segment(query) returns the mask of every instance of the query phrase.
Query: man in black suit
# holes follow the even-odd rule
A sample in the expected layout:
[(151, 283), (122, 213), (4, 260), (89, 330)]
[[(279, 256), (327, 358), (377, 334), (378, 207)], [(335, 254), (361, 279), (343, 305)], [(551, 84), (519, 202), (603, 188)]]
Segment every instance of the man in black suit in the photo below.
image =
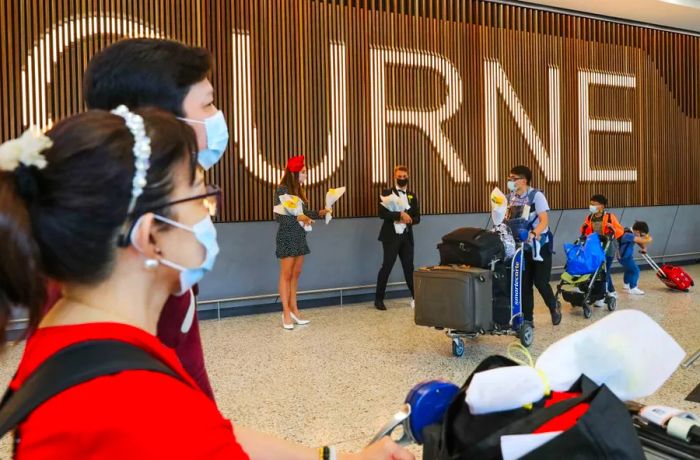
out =
[[(394, 170), (395, 186), (382, 192), (382, 196), (388, 196), (393, 193), (401, 198), (406, 198), (410, 207), (405, 212), (392, 212), (379, 203), (379, 217), (384, 221), (378, 238), (383, 244), (383, 264), (378, 274), (375, 298), (375, 307), (380, 310), (386, 310), (384, 299), (387, 283), (397, 257), (400, 258), (406, 282), (413, 299), (414, 295), (413, 278), (414, 267), (413, 263), (414, 257), (414, 240), (412, 227), (420, 223), (420, 213), (418, 200), (414, 193), (408, 190), (408, 169), (404, 166), (396, 166)], [(400, 223), (407, 224), (402, 234), (397, 234), (393, 223)]]

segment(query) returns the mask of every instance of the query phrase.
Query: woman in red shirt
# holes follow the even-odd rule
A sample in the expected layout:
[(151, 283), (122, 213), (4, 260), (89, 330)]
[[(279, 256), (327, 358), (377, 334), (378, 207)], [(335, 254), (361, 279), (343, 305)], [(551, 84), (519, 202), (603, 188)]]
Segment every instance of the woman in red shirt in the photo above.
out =
[[(135, 346), (168, 367), (172, 375), (148, 370), (124, 370), (73, 385), (42, 403), (18, 424), (15, 435), (15, 455), (20, 458), (137, 458), (316, 459), (319, 451), (295, 445), (247, 429), (233, 428), (183, 368), (174, 352), (155, 338), (159, 317), (168, 296), (187, 291), (211, 269), (218, 251), (215, 229), (211, 221), (220, 191), (205, 184), (201, 172), (196, 169), (196, 142), (192, 129), (172, 116), (154, 109), (139, 110), (136, 114), (122, 106), (112, 112), (91, 111), (61, 121), (45, 136), (36, 129), (0, 146), (0, 239), (3, 243), (3, 256), (0, 260), (0, 331), (4, 331), (12, 305), (28, 308), (31, 326), (39, 326), (27, 343), (25, 353), (10, 387), (16, 396), (48, 359), (72, 345), (110, 341)], [(360, 453), (337, 458), (378, 459), (409, 459), (413, 456), (386, 439)], [(45, 276), (58, 281), (63, 287), (62, 299), (37, 324), (44, 297)], [(117, 358), (104, 355), (105, 363)]]

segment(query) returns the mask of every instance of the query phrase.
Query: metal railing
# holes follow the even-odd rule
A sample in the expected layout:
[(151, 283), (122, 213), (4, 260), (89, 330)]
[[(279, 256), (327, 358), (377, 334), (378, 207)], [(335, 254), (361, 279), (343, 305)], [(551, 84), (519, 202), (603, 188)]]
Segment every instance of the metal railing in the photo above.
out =
[[(279, 297), (278, 293), (266, 294), (248, 296), (244, 296), (198, 301), (198, 307), (202, 305), (209, 305), (216, 304), (217, 319), (221, 319), (221, 303), (236, 303), (250, 301), (269, 299), (275, 298), (275, 303)], [(312, 295), (338, 292), (340, 297), (340, 306), (343, 307), (344, 292), (376, 288), (376, 284), (369, 284), (365, 285), (361, 285), (338, 287), (309, 290), (296, 292), (298, 296), (308, 295)], [(405, 286), (406, 282), (387, 283), (387, 287), (394, 287)]]

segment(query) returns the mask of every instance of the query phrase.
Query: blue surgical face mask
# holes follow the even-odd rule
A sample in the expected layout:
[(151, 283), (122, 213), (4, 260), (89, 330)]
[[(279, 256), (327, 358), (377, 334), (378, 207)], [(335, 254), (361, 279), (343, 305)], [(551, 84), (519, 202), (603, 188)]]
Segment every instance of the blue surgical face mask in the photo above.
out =
[(218, 109), (217, 113), (209, 117), (202, 121), (185, 118), (179, 118), (184, 121), (192, 123), (204, 124), (205, 126), (207, 141), (207, 147), (198, 153), (198, 162), (205, 170), (209, 169), (220, 160), (228, 145), (229, 137), (228, 127), (222, 111)]
[[(182, 295), (190, 289), (204, 277), (204, 275), (212, 270), (217, 256), (219, 252), (219, 247), (217, 241), (217, 231), (209, 215), (191, 227), (158, 215), (154, 215), (154, 219), (193, 233), (198, 242), (205, 248), (205, 258), (200, 266), (193, 268), (187, 268), (176, 263), (163, 258), (159, 259), (159, 262), (180, 272), (180, 290), (177, 295)], [(135, 234), (135, 230), (139, 224), (138, 221), (131, 234)], [(137, 249), (139, 248), (134, 244)]]
[(516, 186), (515, 181), (513, 181), (509, 180), (507, 183), (507, 187), (509, 191), (513, 192), (516, 190)]

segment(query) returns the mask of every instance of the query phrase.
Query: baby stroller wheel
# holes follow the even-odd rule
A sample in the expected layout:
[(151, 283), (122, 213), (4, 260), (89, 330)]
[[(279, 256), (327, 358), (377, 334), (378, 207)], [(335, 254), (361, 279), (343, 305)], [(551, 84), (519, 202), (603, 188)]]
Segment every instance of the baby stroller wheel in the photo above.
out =
[(588, 319), (589, 318), (592, 316), (592, 311), (590, 307), (591, 306), (585, 305), (583, 307), (583, 313), (584, 317)]
[(609, 312), (615, 311), (616, 307), (616, 304), (617, 298), (610, 296), (607, 302), (607, 307)]
[(519, 331), (518, 330), (518, 335), (520, 339), (522, 345), (526, 347), (530, 347), (534, 340), (534, 330), (531, 324), (525, 321), (522, 325)]
[(452, 343), (452, 351), (454, 356), (458, 357), (462, 357), (464, 354), (464, 341), (460, 338), (453, 338)]

